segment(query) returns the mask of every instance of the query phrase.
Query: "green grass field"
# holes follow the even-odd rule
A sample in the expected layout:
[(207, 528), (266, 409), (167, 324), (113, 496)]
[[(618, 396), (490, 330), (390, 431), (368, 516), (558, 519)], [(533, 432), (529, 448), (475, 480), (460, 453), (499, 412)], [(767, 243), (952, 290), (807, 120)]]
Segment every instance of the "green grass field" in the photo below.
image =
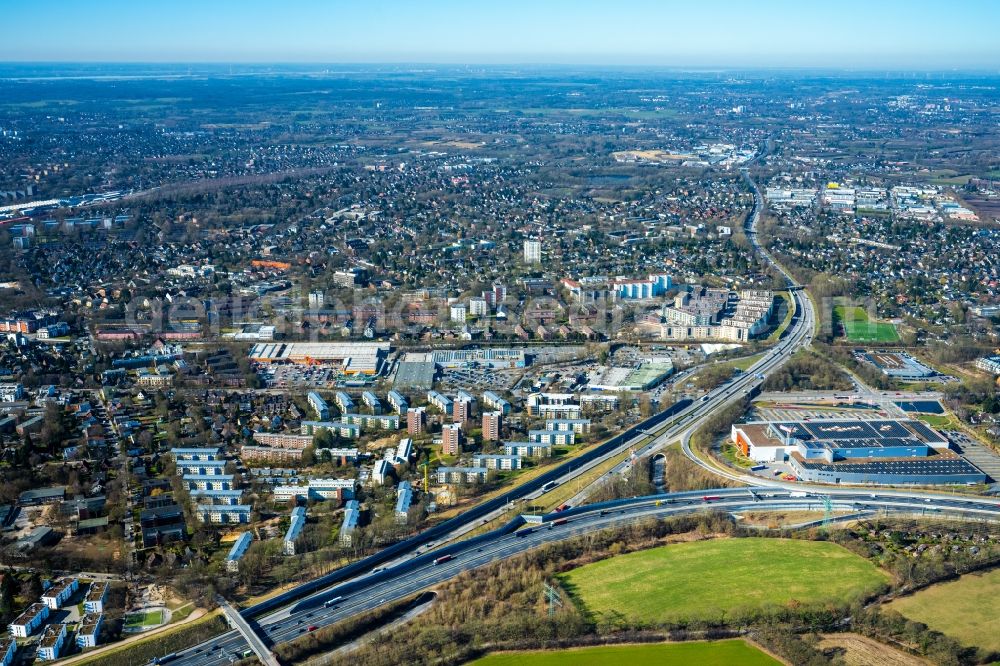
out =
[(939, 429), (956, 429), (960, 427), (958, 422), (950, 415), (946, 414), (942, 415), (932, 414), (913, 414), (914, 417), (934, 428)]
[(776, 293), (783, 302), (784, 312), (784, 316), (781, 323), (777, 327), (767, 338), (767, 342), (775, 342), (779, 340), (783, 331), (787, 329), (791, 321), (793, 314), (793, 307), (790, 292), (784, 291)]
[(781, 663), (768, 655), (743, 641), (734, 639), (718, 641), (593, 647), (550, 651), (531, 651), (494, 653), (470, 663), (470, 666), (605, 666), (609, 664), (628, 664), (632, 666), (686, 666), (696, 664), (700, 666), (728, 666), (736, 664), (743, 666), (773, 665)]
[(836, 306), (833, 313), (834, 323), (841, 326), (847, 339), (852, 342), (883, 343), (899, 342), (899, 336), (893, 324), (889, 323), (871, 321), (863, 308), (858, 306), (847, 307), (843, 306)]
[(957, 640), (966, 645), (975, 646), (988, 650), (1000, 651), (1000, 614), (986, 610), (995, 607), (1000, 593), (1000, 569), (994, 569), (986, 573), (962, 575), (958, 580), (937, 584), (892, 602), (887, 606), (912, 620), (920, 622)]
[(598, 617), (620, 615), (633, 622), (657, 624), (699, 619), (723, 620), (730, 614), (757, 607), (847, 601), (873, 594), (886, 584), (888, 576), (866, 560), (831, 542), (759, 538), (742, 538), (683, 543), (614, 557), (578, 568), (560, 576), (564, 585), (584, 607)]
[(134, 627), (139, 626), (153, 626), (162, 624), (163, 620), (163, 614), (162, 610), (157, 610), (146, 612), (130, 614), (126, 616), (126, 626)]

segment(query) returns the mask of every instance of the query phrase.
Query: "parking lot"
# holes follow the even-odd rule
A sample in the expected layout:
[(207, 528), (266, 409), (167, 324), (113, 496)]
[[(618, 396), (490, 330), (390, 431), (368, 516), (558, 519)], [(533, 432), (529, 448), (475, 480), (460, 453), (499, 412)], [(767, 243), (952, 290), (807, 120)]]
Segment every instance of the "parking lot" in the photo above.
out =
[(1000, 457), (990, 447), (975, 440), (963, 432), (950, 430), (943, 433), (953, 444), (959, 448), (961, 456), (988, 475), (993, 483), (997, 483), (1000, 478)]
[(316, 365), (312, 366), (296, 365), (266, 365), (257, 367), (257, 372), (262, 384), (266, 388), (302, 387), (307, 388), (335, 388), (342, 385), (347, 377), (341, 374), (338, 368)]
[(444, 369), (441, 374), (441, 382), (448, 387), (470, 389), (475, 391), (488, 390), (497, 390), (504, 391), (508, 390), (513, 386), (524, 371), (520, 369), (512, 370), (505, 369), (477, 368), (466, 368)]

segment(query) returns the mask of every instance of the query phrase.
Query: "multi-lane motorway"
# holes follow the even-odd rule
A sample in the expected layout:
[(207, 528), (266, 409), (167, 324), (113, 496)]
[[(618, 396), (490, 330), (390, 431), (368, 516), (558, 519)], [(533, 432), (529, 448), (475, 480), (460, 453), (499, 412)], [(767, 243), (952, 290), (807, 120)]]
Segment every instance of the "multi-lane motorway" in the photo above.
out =
[[(794, 312), (791, 323), (781, 339), (753, 367), (694, 401), (684, 401), (580, 457), (512, 490), (507, 496), (474, 507), (459, 516), (322, 579), (307, 583), (279, 597), (280, 601), (260, 605), (243, 611), (264, 640), (273, 645), (412, 594), (458, 574), (519, 553), (549, 541), (563, 539), (631, 521), (709, 510), (728, 512), (831, 508), (856, 512), (923, 513), (1000, 520), (1000, 505), (991, 500), (900, 491), (867, 492), (798, 486), (794, 489), (719, 469), (699, 459), (687, 445), (690, 436), (712, 414), (758, 390), (763, 378), (812, 341), (815, 324), (813, 304), (788, 275), (757, 242), (756, 230), (763, 197), (747, 175), (756, 202), (746, 225), (747, 236), (757, 252), (784, 274), (790, 283)], [(437, 543), (447, 543), (453, 536), (503, 513), (511, 500), (538, 498), (545, 484), (564, 484), (607, 459), (641, 445), (635, 455), (646, 455), (667, 444), (680, 440), (687, 455), (711, 472), (743, 482), (773, 486), (669, 494), (580, 507), (546, 517), (542, 526), (526, 526), (514, 532), (515, 524), (466, 540), (427, 551)], [(245, 653), (249, 646), (239, 633), (231, 631), (174, 656), (170, 663), (204, 666), (229, 663)]]
[[(933, 494), (850, 490), (832, 490), (822, 494), (797, 490), (740, 488), (666, 494), (590, 505), (547, 516), (541, 524), (510, 525), (473, 539), (458, 542), (440, 550), (404, 561), (383, 570), (370, 573), (310, 596), (293, 605), (257, 619), (256, 628), (267, 643), (275, 644), (291, 640), (306, 633), (312, 627), (323, 627), (385, 604), (409, 597), (419, 591), (464, 572), (513, 556), (548, 542), (578, 536), (610, 527), (655, 517), (661, 518), (708, 510), (736, 513), (747, 511), (823, 510), (829, 505), (833, 510), (864, 514), (876, 512), (912, 515), (917, 514), (1000, 520), (1000, 504), (994, 499), (967, 497), (942, 497)], [(238, 632), (232, 631), (177, 655), (172, 663), (197, 665), (227, 664), (249, 648)], [(451, 558), (435, 564), (442, 556)]]

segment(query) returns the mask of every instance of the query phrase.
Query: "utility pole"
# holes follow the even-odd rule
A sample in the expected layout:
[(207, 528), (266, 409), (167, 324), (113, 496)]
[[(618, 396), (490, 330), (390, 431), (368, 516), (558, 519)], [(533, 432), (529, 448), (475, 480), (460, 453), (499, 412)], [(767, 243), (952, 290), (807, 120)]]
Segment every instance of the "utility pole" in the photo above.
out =
[(557, 608), (561, 608), (563, 605), (559, 591), (547, 582), (543, 582), (544, 592), (548, 606), (548, 612), (549, 616), (553, 616)]
[(833, 509), (832, 504), (832, 500), (830, 496), (823, 496), (824, 516), (822, 525), (824, 530), (828, 528), (832, 518)]

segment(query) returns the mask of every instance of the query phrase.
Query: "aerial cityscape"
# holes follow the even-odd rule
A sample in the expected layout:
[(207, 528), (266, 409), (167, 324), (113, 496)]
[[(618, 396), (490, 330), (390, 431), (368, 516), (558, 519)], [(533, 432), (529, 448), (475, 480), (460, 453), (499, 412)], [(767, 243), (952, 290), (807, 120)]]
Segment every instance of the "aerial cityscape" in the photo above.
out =
[(40, 2), (4, 10), (13, 33), (0, 48), (0, 551), (0, 666), (47, 662), (85, 666), (293, 666), (697, 664), (899, 666), (1000, 664), (1000, 40), (1000, 6), (986, 2), (805, 5), (801, 3), (522, 2), (236, 3)]

